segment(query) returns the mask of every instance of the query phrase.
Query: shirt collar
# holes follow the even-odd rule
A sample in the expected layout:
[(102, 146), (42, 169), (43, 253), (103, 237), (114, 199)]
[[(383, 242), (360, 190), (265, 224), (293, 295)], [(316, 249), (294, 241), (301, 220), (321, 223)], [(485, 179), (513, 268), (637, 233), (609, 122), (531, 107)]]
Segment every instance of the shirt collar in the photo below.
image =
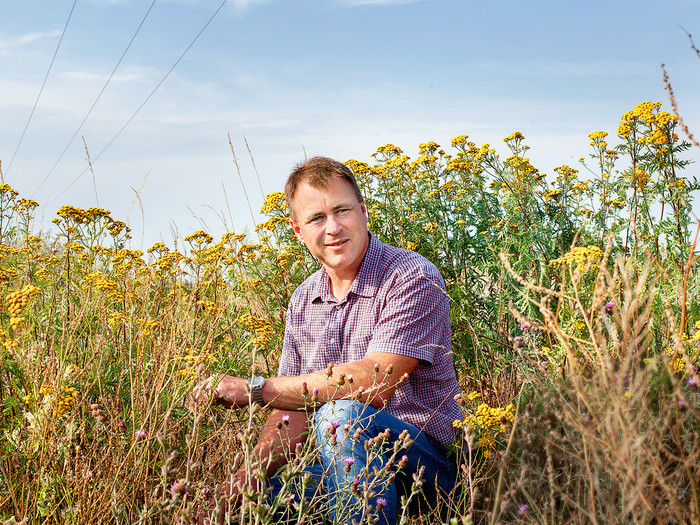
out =
[[(353, 293), (360, 296), (371, 297), (375, 295), (379, 285), (379, 279), (378, 270), (384, 249), (384, 245), (377, 239), (375, 235), (368, 231), (369, 239), (368, 247), (360, 267), (359, 271), (352, 284), (348, 294)], [(325, 302), (338, 302), (331, 291), (330, 280), (324, 267), (317, 272), (311, 296), (312, 303), (319, 299)]]

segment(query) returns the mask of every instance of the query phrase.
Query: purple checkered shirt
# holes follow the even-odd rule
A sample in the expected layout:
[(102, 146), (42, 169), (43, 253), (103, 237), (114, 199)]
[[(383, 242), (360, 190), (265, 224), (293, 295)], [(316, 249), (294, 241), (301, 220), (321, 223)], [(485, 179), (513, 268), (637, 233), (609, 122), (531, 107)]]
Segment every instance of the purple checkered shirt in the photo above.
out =
[(443, 280), (437, 268), (425, 258), (413, 252), (383, 244), (370, 232), (370, 242), (359, 272), (346, 296), (339, 300), (333, 296), (326, 271), (322, 268), (311, 276), (295, 290), (288, 307), (283, 350), (279, 370), (280, 376), (295, 376), (325, 369), (328, 363), (341, 363), (361, 360), (369, 352), (384, 352), (404, 355), (419, 359), (420, 363), (405, 382), (397, 388), (385, 408), (390, 414), (425, 431), (427, 435), (443, 445), (452, 442), (455, 435), (452, 421), (460, 418), (459, 408), (454, 399), (459, 390), (453, 363), (448, 298)]

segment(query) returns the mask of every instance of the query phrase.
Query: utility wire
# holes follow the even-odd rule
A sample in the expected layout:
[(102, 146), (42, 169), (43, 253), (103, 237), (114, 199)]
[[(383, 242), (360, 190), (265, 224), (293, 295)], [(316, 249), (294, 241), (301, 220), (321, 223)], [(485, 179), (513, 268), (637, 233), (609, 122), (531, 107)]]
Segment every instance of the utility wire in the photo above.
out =
[[(168, 77), (190, 49), (196, 42), (223, 7), (228, 0), (223, 0), (219, 6), (202, 28), (168, 71), (165, 75), (149, 94), (144, 101), (136, 110), (116, 134), (92, 161), (93, 165), (99, 159), (137, 115)], [(51, 204), (67, 191), (79, 178), (89, 170), (89, 166), (79, 174), (58, 194), (50, 201), (46, 204)]]
[(22, 133), (18, 144), (14, 152), (6, 171), (6, 175), (8, 174), (12, 166), (15, 157), (19, 149), (36, 109), (40, 98), (49, 76), (51, 70), (56, 58), (59, 49), (78, 0), (74, 0), (72, 7), (62, 33), (48, 69), (40, 90), (38, 94), (25, 127)]
[(94, 109), (116, 72), (146, 20), (157, 0), (153, 0), (149, 8), (124, 51), (98, 95), (74, 134), (50, 170), (33, 192), (32, 197), (40, 189), (56, 168), (70, 147)]

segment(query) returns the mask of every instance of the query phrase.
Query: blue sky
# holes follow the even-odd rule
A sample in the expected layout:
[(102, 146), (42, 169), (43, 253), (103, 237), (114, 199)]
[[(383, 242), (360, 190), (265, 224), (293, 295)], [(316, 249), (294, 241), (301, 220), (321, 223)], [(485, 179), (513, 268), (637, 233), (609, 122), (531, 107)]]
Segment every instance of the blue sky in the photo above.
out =
[[(307, 154), (368, 161), (377, 147), (392, 142), (414, 158), (418, 144), (432, 139), (447, 148), (452, 137), (466, 133), (478, 144), (488, 142), (505, 154), (502, 138), (517, 130), (525, 135), (532, 163), (546, 174), (562, 163), (573, 164), (588, 152), (588, 132), (602, 129), (614, 135), (621, 114), (643, 100), (660, 100), (670, 110), (659, 64), (666, 64), (683, 118), (700, 136), (700, 60), (692, 51), (683, 28), (700, 36), (700, 0), (568, 1), (346, 0), (229, 0), (121, 134), (104, 149), (164, 77), (221, 4), (222, 0), (157, 0), (115, 74), (64, 156), (56, 163), (83, 120), (150, 7), (153, 0), (78, 0), (24, 138), (20, 140), (75, 0), (28, 0), (3, 3), (0, 38), (0, 158), (6, 182), (41, 204), (39, 222), (47, 229), (61, 204), (104, 207), (133, 226), (133, 248), (146, 248), (161, 238), (168, 245), (203, 226), (216, 236), (231, 228), (241, 232), (253, 223), (243, 191), (244, 185), (254, 212), (259, 211), (263, 192), (281, 191), (287, 173)], [(88, 169), (83, 138), (93, 159), (94, 178)], [(230, 136), (240, 169), (240, 179), (228, 141)], [(687, 158), (700, 161), (697, 147)], [(696, 165), (687, 172), (697, 175)]]

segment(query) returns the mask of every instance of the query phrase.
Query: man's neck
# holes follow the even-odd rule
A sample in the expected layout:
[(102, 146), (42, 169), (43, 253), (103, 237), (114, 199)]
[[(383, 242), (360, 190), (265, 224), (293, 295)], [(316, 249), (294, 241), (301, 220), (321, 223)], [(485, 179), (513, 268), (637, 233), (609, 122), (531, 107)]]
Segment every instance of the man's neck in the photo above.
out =
[(341, 299), (348, 293), (357, 274), (357, 272), (353, 275), (344, 277), (336, 275), (330, 272), (327, 272), (329, 278), (331, 291), (335, 298), (339, 300)]

